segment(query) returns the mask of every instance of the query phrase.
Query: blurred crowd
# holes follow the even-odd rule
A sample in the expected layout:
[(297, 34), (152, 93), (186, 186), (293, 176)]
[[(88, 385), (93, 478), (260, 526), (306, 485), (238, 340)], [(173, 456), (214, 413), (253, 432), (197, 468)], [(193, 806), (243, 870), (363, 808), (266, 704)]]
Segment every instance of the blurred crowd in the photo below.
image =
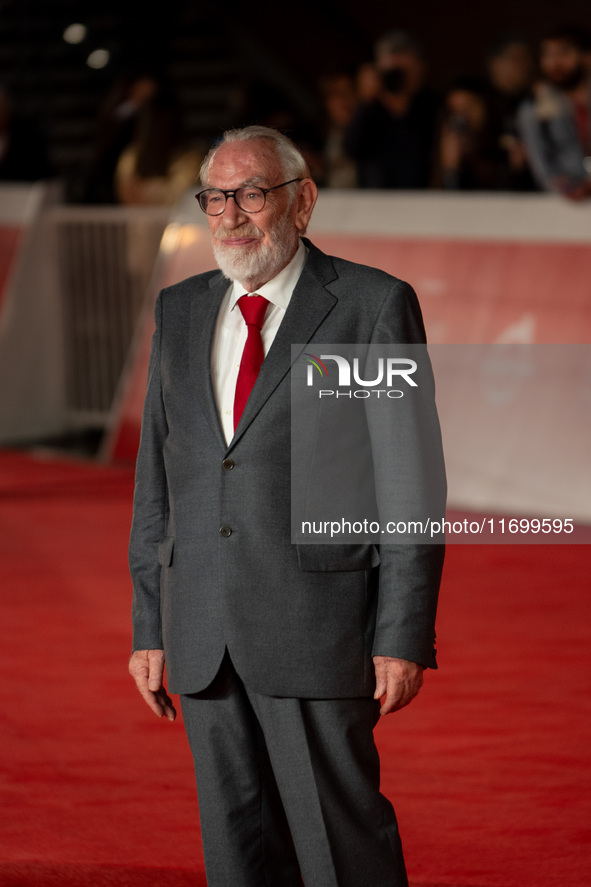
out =
[[(420, 42), (408, 32), (391, 31), (376, 41), (374, 58), (354, 72), (340, 71), (323, 78), (319, 85), (320, 123), (302, 125), (286, 111), (249, 107), (250, 119), (236, 119), (236, 125), (255, 122), (274, 125), (291, 135), (305, 154), (318, 185), (329, 188), (416, 189), (434, 188), (459, 191), (552, 191), (578, 201), (591, 196), (591, 37), (580, 28), (562, 27), (546, 32), (536, 49), (525, 36), (509, 34), (493, 42), (480, 72), (458, 77), (441, 95), (429, 86), (429, 61)], [(164, 81), (148, 72), (118, 79), (104, 105), (98, 124), (94, 158), (86, 176), (83, 200), (94, 203), (169, 204), (197, 180), (199, 166), (207, 146), (190, 145), (183, 137), (174, 98)], [(30, 121), (21, 119), (0, 89), (0, 180), (36, 179), (50, 174), (45, 143)]]
[(163, 80), (148, 72), (143, 72), (136, 76), (121, 77), (115, 84), (100, 115), (96, 153), (91, 168), (84, 197), (86, 202), (158, 205), (172, 204), (186, 189), (197, 181), (201, 157), (200, 153), (184, 143), (177, 106), (171, 91)]
[(557, 192), (575, 201), (591, 196), (591, 39), (581, 28), (563, 27), (547, 32), (535, 53), (527, 39), (519, 35), (505, 35), (490, 47), (483, 76), (468, 74), (455, 80), (441, 96), (428, 87), (428, 65), (421, 45), (412, 35), (397, 30), (376, 41), (374, 62), (362, 66), (354, 76), (341, 72), (321, 84), (328, 129), (320, 163), (322, 184), (333, 187), (516, 191), (543, 190)]

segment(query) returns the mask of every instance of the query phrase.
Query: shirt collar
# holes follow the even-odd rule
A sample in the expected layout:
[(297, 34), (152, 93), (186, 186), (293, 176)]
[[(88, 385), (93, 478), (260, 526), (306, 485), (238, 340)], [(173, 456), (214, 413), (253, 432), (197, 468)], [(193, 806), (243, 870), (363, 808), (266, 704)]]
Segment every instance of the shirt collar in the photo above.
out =
[[(256, 290), (256, 294), (264, 296), (271, 304), (286, 309), (301, 273), (307, 257), (308, 251), (300, 238), (295, 255), (287, 265), (272, 279)], [(228, 310), (233, 310), (239, 298), (245, 294), (245, 287), (237, 281), (233, 279)]]

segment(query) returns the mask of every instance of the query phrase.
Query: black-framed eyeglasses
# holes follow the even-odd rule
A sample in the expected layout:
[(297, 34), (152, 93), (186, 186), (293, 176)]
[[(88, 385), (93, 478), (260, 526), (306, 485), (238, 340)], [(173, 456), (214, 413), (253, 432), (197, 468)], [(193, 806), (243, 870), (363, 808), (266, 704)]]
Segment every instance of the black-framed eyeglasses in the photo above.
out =
[(237, 206), (246, 213), (258, 213), (263, 209), (266, 203), (266, 197), (268, 193), (293, 183), (302, 181), (302, 178), (296, 178), (269, 188), (263, 188), (256, 186), (244, 186), (240, 188), (231, 190), (225, 190), (213, 188), (206, 189), (195, 195), (203, 212), (214, 217), (223, 213), (229, 197), (233, 197)]

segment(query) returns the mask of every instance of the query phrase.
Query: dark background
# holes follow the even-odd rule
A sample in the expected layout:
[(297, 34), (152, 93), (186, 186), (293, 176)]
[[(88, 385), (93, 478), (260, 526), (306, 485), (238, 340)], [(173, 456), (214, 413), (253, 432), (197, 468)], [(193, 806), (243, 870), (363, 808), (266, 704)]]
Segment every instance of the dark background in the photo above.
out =
[[(224, 0), (214, 3), (186, 0), (164, 3), (125, 0), (0, 0), (0, 83), (9, 89), (20, 112), (34, 115), (47, 136), (53, 168), (70, 179), (72, 191), (88, 166), (96, 140), (97, 114), (117, 75), (131, 67), (164, 73), (177, 100), (186, 137), (194, 143), (207, 144), (225, 127), (267, 120), (270, 113), (285, 107), (304, 125), (321, 125), (317, 86), (320, 76), (344, 70), (354, 71), (361, 62), (371, 60), (373, 40), (388, 29), (401, 28), (414, 32), (424, 44), (431, 84), (442, 92), (457, 75), (482, 73), (490, 41), (504, 33), (516, 32), (530, 38), (534, 46), (548, 27), (569, 22), (591, 28), (590, 3), (573, 0), (539, 3), (534, 0), (444, 3), (437, 0), (409, 3), (370, 0), (318, 0), (290, 5), (279, 0), (258, 0), (253, 4)], [(61, 39), (65, 26), (80, 21), (89, 27), (84, 43), (72, 46)], [(111, 62), (98, 71), (85, 65), (88, 54), (99, 46), (110, 50)]]

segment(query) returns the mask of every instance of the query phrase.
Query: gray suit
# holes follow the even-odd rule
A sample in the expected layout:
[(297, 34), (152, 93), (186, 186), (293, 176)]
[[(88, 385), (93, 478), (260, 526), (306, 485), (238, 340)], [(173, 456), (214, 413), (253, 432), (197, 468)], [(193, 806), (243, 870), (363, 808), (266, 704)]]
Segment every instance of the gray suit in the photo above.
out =
[[(134, 649), (164, 648), (170, 691), (197, 695), (213, 682), (226, 651), (249, 695), (324, 700), (363, 698), (365, 706), (375, 687), (372, 655), (395, 656), (434, 668), (434, 620), (443, 556), (441, 546), (292, 545), (290, 537), (290, 370), (292, 343), (423, 343), (424, 332), (418, 301), (410, 286), (380, 271), (326, 256), (307, 241), (309, 256), (274, 342), (266, 358), (233, 440), (227, 446), (222, 433), (211, 384), (210, 351), (217, 313), (229, 283), (218, 270), (194, 277), (162, 291), (156, 305), (156, 322), (137, 471), (130, 558), (134, 589)], [(333, 882), (326, 874), (317, 882), (323, 886)], [(291, 884), (284, 874), (276, 883)]]

